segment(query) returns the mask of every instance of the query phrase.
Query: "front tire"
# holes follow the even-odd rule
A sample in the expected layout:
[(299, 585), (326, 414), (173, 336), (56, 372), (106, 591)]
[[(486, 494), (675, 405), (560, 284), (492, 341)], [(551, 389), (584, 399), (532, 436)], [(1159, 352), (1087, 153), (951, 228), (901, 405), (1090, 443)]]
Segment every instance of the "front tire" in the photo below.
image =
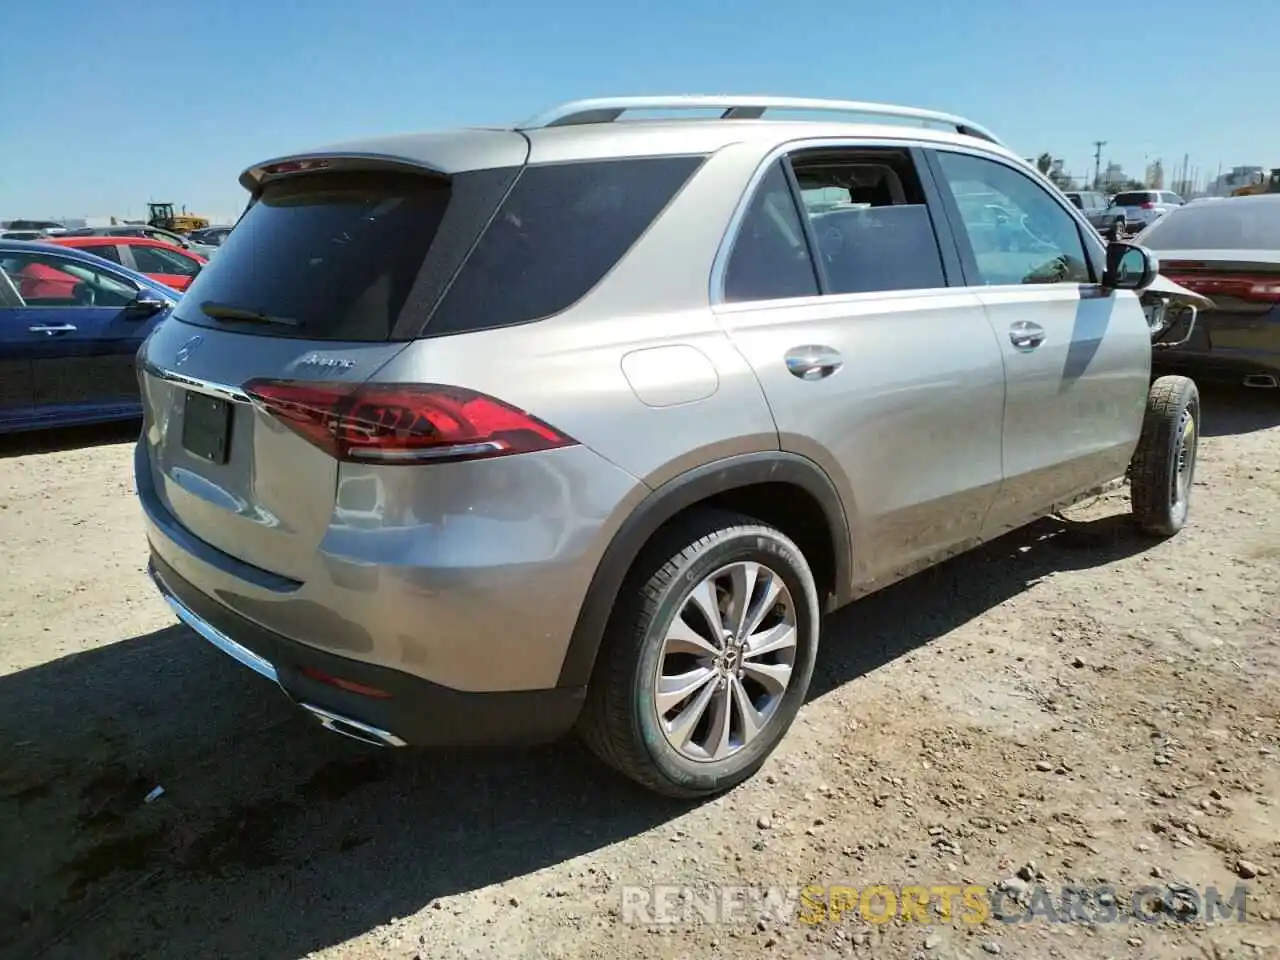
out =
[(1140, 439), (1131, 464), (1130, 475), (1132, 513), (1142, 531), (1155, 536), (1169, 537), (1178, 533), (1186, 523), (1194, 480), (1200, 421), (1200, 402), (1197, 386), (1191, 379), (1181, 376), (1164, 376), (1156, 380), (1150, 389)]
[(660, 533), (643, 552), (624, 582), (599, 653), (578, 727), (585, 744), (604, 762), (649, 789), (671, 797), (694, 798), (721, 792), (749, 778), (765, 761), (791, 725), (806, 697), (816, 656), (821, 612), (814, 577), (800, 547), (778, 530), (741, 514), (706, 509), (689, 514)]

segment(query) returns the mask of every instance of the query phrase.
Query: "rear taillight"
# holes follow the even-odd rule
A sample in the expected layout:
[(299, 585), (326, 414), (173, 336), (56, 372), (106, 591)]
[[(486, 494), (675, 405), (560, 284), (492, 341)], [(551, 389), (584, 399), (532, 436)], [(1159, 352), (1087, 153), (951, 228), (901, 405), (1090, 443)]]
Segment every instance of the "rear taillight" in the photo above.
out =
[(244, 387), (255, 403), (289, 428), (340, 461), (415, 463), (481, 459), (559, 448), (576, 444), (575, 440), (525, 412), (486, 395), (450, 385), (378, 384), (364, 385), (266, 380), (255, 380)]
[(1280, 303), (1280, 278), (1232, 274), (1167, 274), (1168, 279), (1188, 289), (1211, 298), (1215, 296), (1228, 296), (1241, 301), (1260, 303)]
[(1141, 204), (1141, 209), (1148, 210), (1154, 209), (1156, 205), (1152, 202), (1148, 201)]

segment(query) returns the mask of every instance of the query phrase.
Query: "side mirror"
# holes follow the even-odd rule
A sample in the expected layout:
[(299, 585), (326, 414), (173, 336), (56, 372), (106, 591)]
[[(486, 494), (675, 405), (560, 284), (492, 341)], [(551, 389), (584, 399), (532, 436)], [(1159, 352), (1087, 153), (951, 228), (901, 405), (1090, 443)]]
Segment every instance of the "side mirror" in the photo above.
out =
[(1154, 281), (1159, 271), (1159, 263), (1155, 255), (1142, 246), (1122, 241), (1113, 241), (1108, 244), (1106, 259), (1106, 270), (1103, 280), (1103, 285), (1114, 289), (1135, 290), (1143, 290)]
[(142, 318), (150, 317), (167, 309), (172, 306), (171, 302), (147, 290), (143, 290), (125, 308), (126, 314), (131, 317)]

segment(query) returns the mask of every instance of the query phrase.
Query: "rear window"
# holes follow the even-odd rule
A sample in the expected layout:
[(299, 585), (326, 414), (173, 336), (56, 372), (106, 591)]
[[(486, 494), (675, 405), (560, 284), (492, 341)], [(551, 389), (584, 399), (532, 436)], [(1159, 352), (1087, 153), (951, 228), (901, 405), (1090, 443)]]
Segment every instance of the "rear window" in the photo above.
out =
[[(215, 258), (190, 286), (175, 314), (186, 322), (252, 333), (331, 340), (376, 341), (390, 338), (450, 202), (450, 182), (425, 175), (363, 172), (304, 175), (268, 184), (248, 209)], [(225, 319), (230, 311), (254, 313), (273, 322)], [(223, 314), (219, 320), (205, 311)]]
[(1154, 250), (1280, 250), (1280, 202), (1267, 200), (1225, 199), (1220, 201), (1186, 205), (1160, 219), (1142, 235), (1142, 244)]
[(1151, 192), (1127, 192), (1116, 195), (1113, 201), (1113, 206), (1140, 206), (1145, 203), (1156, 201), (1156, 194)]
[(578, 162), (528, 167), (523, 171), (426, 327), (426, 335), (433, 336), (520, 324), (562, 312), (588, 293), (623, 257), (701, 164), (703, 157), (681, 156)]

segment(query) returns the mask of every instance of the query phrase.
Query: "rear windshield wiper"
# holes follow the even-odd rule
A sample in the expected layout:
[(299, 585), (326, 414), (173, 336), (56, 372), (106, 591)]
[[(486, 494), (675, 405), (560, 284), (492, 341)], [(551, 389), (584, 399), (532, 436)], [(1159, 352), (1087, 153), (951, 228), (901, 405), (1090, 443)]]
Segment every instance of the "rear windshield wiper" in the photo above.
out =
[(271, 315), (256, 311), (210, 301), (201, 304), (201, 309), (204, 314), (216, 320), (235, 321), (284, 325), (298, 327), (302, 325), (300, 321), (294, 318)]

